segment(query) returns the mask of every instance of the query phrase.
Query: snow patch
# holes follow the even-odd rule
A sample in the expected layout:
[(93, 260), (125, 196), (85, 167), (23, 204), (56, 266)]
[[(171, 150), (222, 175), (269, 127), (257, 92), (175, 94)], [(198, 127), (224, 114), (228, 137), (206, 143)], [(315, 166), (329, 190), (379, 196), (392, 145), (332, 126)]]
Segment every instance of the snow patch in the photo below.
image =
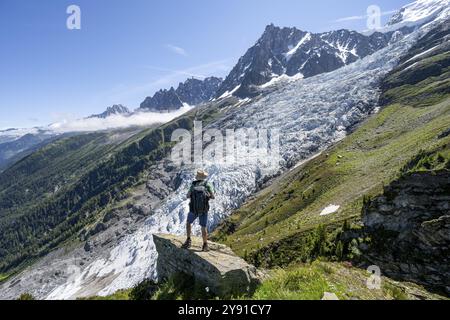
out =
[(330, 205), (325, 208), (324, 208), (320, 214), (320, 216), (324, 216), (332, 214), (337, 212), (340, 208), (340, 206), (338, 205)]
[(334, 44), (329, 42), (325, 41), (327, 44), (336, 49), (340, 52), (336, 53), (336, 56), (341, 59), (341, 61), (345, 64), (347, 64), (347, 61), (350, 54), (354, 56), (359, 58), (359, 57), (356, 52), (356, 46), (353, 48), (349, 50), (348, 48), (349, 44), (344, 45), (338, 42)]
[(291, 58), (298, 50), (301, 46), (312, 39), (311, 33), (307, 33), (298, 43), (296, 46), (286, 53), (285, 52), (285, 57), (288, 62)]
[(233, 90), (229, 91), (227, 91), (218, 98), (218, 99), (222, 99), (230, 97), (242, 86), (240, 85), (236, 86)]
[(301, 73), (299, 73), (293, 76), (289, 76), (285, 74), (278, 76), (273, 77), (270, 81), (260, 86), (260, 88), (265, 88), (270, 87), (280, 82), (290, 82), (299, 80), (304, 78), (303, 74)]
[(406, 63), (408, 63), (415, 60), (420, 57), (424, 56), (433, 51), (441, 45), (437, 45), (437, 46), (431, 48), (416, 55), (405, 62)]

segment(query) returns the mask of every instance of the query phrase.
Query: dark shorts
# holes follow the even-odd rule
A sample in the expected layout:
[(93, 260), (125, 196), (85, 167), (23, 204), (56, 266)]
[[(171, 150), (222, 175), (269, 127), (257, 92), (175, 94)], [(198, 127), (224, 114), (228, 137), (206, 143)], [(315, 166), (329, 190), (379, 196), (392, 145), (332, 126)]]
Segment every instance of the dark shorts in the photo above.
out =
[(193, 214), (195, 213), (189, 212), (187, 220), (189, 224), (191, 224), (198, 218), (199, 218), (199, 222), (201, 227), (207, 227), (208, 214), (199, 215)]

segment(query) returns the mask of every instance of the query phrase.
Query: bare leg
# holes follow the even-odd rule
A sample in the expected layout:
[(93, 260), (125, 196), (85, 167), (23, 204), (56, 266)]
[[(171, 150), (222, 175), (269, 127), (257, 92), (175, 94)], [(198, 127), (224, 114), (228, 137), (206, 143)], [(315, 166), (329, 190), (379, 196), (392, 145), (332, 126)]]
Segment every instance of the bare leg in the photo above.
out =
[(208, 239), (208, 235), (207, 228), (203, 227), (201, 229), (202, 233), (203, 243), (206, 244)]
[(190, 239), (191, 237), (191, 225), (188, 221), (186, 224), (186, 230), (187, 238)]
[(189, 249), (191, 246), (191, 225), (188, 220), (186, 223), (186, 231), (187, 237), (186, 241), (182, 246), (182, 248), (187, 249)]

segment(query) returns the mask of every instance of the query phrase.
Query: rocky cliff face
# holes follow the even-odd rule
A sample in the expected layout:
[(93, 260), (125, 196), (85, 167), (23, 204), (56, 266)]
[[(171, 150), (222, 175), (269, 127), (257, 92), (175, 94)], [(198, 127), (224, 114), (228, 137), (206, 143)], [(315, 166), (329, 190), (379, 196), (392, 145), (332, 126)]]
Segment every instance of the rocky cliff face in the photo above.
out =
[(177, 89), (171, 88), (168, 90), (160, 90), (152, 97), (147, 97), (140, 106), (141, 110), (157, 112), (172, 111), (180, 109), (183, 105), (185, 103), (189, 105), (197, 105), (208, 101), (213, 98), (222, 82), (222, 78), (210, 77), (203, 80), (200, 80), (192, 78), (187, 80), (183, 83), (180, 83)]
[(371, 201), (366, 205), (363, 215), (364, 226), (372, 238), (373, 242), (367, 256), (370, 261), (380, 266), (383, 273), (402, 279), (417, 282), (450, 294), (450, 173), (447, 169), (433, 173), (425, 172), (413, 173), (402, 178), (385, 188), (384, 194)]
[(221, 297), (228, 297), (254, 291), (264, 276), (264, 274), (238, 257), (226, 246), (211, 242), (209, 244), (211, 252), (201, 252), (202, 242), (201, 238), (193, 238), (193, 246), (190, 250), (181, 249), (181, 246), (185, 239), (183, 237), (159, 234), (152, 236), (158, 253), (157, 270), (159, 280), (167, 278), (176, 273), (184, 273), (193, 277), (203, 283), (209, 288), (207, 289)]

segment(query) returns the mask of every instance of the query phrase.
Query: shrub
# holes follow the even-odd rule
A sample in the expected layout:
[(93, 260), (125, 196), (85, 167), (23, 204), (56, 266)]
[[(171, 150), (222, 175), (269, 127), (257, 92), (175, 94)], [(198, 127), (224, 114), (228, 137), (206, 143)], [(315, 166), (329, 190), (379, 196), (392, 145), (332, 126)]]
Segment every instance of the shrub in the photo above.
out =
[(17, 300), (37, 300), (33, 297), (34, 296), (28, 293), (25, 293), (21, 294)]
[(158, 289), (158, 285), (151, 280), (147, 279), (142, 282), (134, 287), (131, 291), (129, 295), (130, 299), (133, 300), (137, 300), (141, 301), (146, 300), (150, 300), (154, 295)]
[(352, 260), (358, 260), (361, 256), (361, 252), (359, 249), (359, 243), (357, 239), (352, 239), (348, 246), (348, 257)]
[(165, 282), (160, 285), (158, 291), (154, 294), (153, 299), (156, 300), (201, 300), (212, 299), (216, 296), (203, 284), (192, 276), (181, 273), (177, 273), (172, 276)]
[(335, 253), (336, 256), (338, 260), (342, 260), (344, 257), (344, 245), (342, 241), (339, 241), (336, 246)]
[(325, 226), (323, 225), (319, 225), (321, 226), (318, 226), (315, 232), (315, 244), (313, 253), (316, 257), (319, 256), (326, 256), (328, 251), (327, 236), (327, 231)]
[(383, 291), (393, 298), (395, 300), (408, 300), (408, 295), (401, 289), (390, 284), (385, 283), (383, 286)]

